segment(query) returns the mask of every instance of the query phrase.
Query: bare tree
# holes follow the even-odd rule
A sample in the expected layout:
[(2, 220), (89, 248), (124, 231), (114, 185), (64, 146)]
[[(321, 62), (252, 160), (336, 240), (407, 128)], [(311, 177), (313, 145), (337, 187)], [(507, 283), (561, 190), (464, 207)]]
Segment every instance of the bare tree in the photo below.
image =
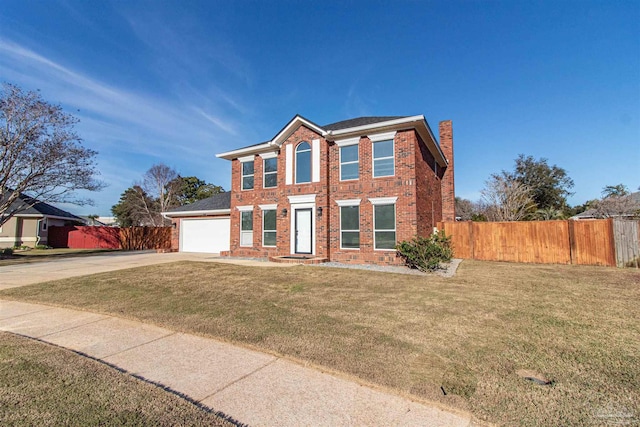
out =
[(43, 100), (37, 92), (24, 92), (17, 86), (5, 83), (0, 90), (0, 226), (15, 214), (41, 201), (56, 203), (70, 203), (79, 205), (92, 204), (91, 200), (77, 196), (73, 193), (78, 190), (98, 191), (105, 185), (94, 178), (98, 174), (95, 163), (96, 151), (83, 147), (81, 138), (73, 131), (78, 119), (65, 113), (59, 105), (53, 105)]
[(535, 207), (531, 189), (526, 185), (519, 181), (508, 176), (494, 174), (485, 182), (485, 187), (481, 192), (482, 200), (486, 206), (486, 216), (491, 221), (517, 221), (526, 219), (527, 217)]
[[(157, 208), (158, 215), (161, 212), (165, 212), (174, 206), (176, 198), (176, 193), (179, 189), (178, 175), (176, 171), (163, 163), (154, 165), (143, 175), (142, 188), (150, 198), (157, 200), (158, 205)], [(166, 220), (159, 215), (161, 223), (155, 225), (163, 225)]]
[(619, 217), (636, 218), (640, 218), (640, 197), (636, 194), (629, 193), (627, 187), (622, 184), (612, 186), (607, 186), (603, 188), (603, 199), (594, 202), (593, 207), (595, 211), (595, 216), (601, 218)]

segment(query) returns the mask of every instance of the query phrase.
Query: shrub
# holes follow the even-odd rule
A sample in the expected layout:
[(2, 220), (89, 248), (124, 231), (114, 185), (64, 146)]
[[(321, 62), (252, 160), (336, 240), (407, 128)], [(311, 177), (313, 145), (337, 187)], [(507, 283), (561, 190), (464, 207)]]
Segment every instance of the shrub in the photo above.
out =
[(451, 247), (451, 238), (446, 236), (443, 230), (426, 238), (418, 236), (409, 241), (404, 241), (397, 245), (396, 249), (399, 255), (404, 258), (406, 265), (424, 272), (430, 271), (434, 271), (442, 267), (439, 265), (444, 262), (449, 262), (453, 256), (453, 251)]
[(51, 249), (53, 248), (47, 245), (37, 245), (36, 244), (35, 249), (42, 250)]
[(5, 248), (1, 250), (0, 255), (6, 256), (10, 256), (13, 255), (14, 250), (12, 249), (14, 248)]

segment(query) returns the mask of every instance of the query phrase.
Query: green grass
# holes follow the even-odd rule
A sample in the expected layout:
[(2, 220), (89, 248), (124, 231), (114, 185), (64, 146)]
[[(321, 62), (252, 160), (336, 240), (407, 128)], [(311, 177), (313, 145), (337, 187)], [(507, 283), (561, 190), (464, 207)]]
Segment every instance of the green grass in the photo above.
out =
[(95, 425), (144, 426), (208, 425), (219, 426), (232, 426), (227, 421), (153, 385), (137, 379), (99, 362), (86, 358), (64, 349), (15, 335), (0, 332), (0, 424), (4, 426), (84, 426)]
[[(1, 291), (0, 298), (11, 298), (73, 307), (146, 321), (177, 330), (216, 337), (319, 365), (421, 398), (472, 411), (479, 419), (504, 425), (602, 425), (612, 422), (607, 416), (623, 417), (622, 421), (640, 422), (640, 275), (639, 271), (596, 267), (519, 264), (464, 261), (454, 278), (392, 274), (368, 271), (309, 267), (275, 269), (212, 263), (182, 262), (101, 274)], [(554, 381), (552, 386), (539, 386), (515, 374), (519, 370), (533, 370)]]

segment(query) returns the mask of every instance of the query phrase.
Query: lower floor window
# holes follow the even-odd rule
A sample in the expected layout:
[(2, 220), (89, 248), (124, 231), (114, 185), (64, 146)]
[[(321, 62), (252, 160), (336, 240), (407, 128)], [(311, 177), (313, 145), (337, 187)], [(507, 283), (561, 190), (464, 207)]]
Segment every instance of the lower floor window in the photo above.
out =
[(263, 246), (276, 246), (276, 210), (263, 210)]
[(340, 221), (341, 243), (341, 248), (346, 249), (358, 249), (360, 244), (359, 217), (359, 206), (340, 206)]
[(395, 214), (395, 204), (390, 204), (386, 205), (374, 205), (374, 245), (375, 249), (395, 249), (396, 243)]
[(253, 211), (241, 211), (241, 221), (240, 242), (240, 246), (252, 246), (253, 242)]

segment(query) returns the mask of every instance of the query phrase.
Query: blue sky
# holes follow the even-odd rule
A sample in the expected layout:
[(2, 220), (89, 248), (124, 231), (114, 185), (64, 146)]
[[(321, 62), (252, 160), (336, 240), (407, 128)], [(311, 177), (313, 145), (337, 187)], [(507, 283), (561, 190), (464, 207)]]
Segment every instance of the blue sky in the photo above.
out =
[(297, 113), (321, 125), (364, 115), (424, 115), (435, 132), (440, 120), (453, 119), (457, 196), (476, 200), (489, 174), (512, 168), (519, 153), (545, 158), (566, 170), (575, 182), (571, 205), (599, 197), (602, 186), (623, 183), (633, 190), (640, 186), (640, 1), (363, 1), (161, 1), (143, 2), (2, 0), (0, 18), (0, 79), (30, 90), (39, 89), (44, 98), (58, 104), (82, 120), (77, 128), (87, 146), (99, 151), (98, 164), (108, 188), (92, 195), (97, 204), (92, 207), (68, 207), (75, 213), (109, 215), (120, 194), (155, 163), (166, 163), (184, 176), (193, 175), (229, 189), (231, 165), (214, 154), (270, 139)]

